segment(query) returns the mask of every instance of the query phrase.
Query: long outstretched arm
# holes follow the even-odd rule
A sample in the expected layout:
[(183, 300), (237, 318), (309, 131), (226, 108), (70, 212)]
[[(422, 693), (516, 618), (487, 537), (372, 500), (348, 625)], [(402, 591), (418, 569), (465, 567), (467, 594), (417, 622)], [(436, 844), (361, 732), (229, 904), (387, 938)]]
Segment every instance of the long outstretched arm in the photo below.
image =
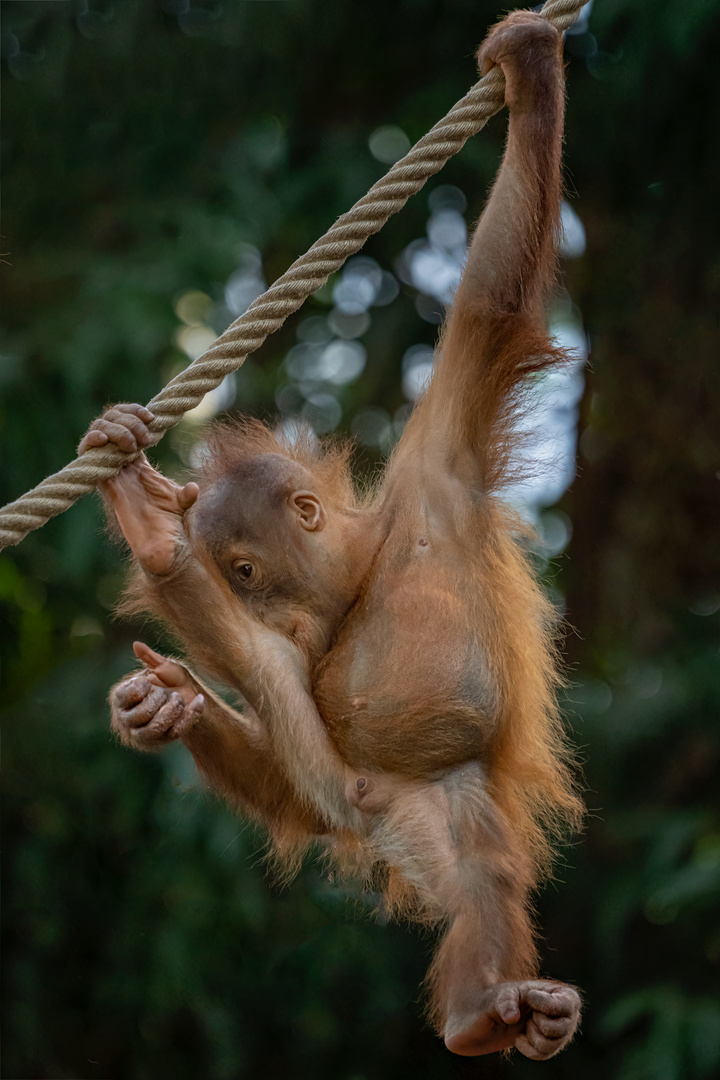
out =
[(531, 12), (515, 12), (491, 31), (478, 53), (482, 73), (499, 64), (506, 78), (506, 100), (510, 114), (508, 138), (504, 157), (487, 205), (475, 230), (465, 272), (440, 342), (438, 368), (428, 392), (406, 430), (407, 447), (439, 446), (446, 460), (471, 450), (480, 487), (490, 491), (503, 481), (509, 454), (510, 421), (524, 379), (558, 361), (559, 353), (548, 340), (544, 327), (543, 302), (555, 278), (554, 240), (559, 226), (561, 190), (561, 156), (564, 110), (564, 82), (560, 35), (544, 18)]
[(474, 234), (465, 272), (448, 325), (448, 334), (457, 315), (473, 315), (484, 322), (487, 314), (519, 314), (529, 321), (542, 322), (542, 302), (555, 277), (554, 240), (559, 223), (561, 191), (561, 158), (564, 112), (564, 78), (561, 35), (543, 17), (530, 12), (515, 12), (490, 32), (477, 55), (482, 75), (498, 64), (505, 75), (509, 125), (504, 157), (489, 199)]

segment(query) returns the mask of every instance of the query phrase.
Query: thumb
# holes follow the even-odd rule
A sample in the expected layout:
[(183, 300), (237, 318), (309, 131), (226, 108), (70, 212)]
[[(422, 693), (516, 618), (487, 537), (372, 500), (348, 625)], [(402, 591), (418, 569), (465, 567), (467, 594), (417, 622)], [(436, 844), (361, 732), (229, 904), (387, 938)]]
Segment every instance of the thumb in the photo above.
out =
[(513, 1025), (519, 1022), (522, 1018), (520, 997), (520, 992), (517, 985), (511, 984), (502, 988), (499, 992), (497, 1000), (495, 1012), (504, 1023), (508, 1025)]
[(133, 646), (135, 654), (148, 669), (148, 677), (152, 683), (168, 688), (181, 687), (187, 682), (187, 672), (183, 667), (174, 661), (166, 659), (151, 649), (144, 643), (136, 642)]
[(142, 642), (137, 641), (133, 643), (133, 650), (137, 658), (150, 669), (154, 669), (166, 662), (164, 657), (152, 650), (149, 646)]

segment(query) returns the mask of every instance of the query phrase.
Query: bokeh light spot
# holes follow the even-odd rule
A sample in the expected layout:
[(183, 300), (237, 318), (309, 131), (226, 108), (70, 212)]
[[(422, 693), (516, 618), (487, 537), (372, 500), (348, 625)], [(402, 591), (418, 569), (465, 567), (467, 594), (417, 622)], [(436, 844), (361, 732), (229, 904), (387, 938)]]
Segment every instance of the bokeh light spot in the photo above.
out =
[(408, 349), (403, 356), (402, 365), (402, 389), (409, 401), (414, 402), (423, 394), (430, 382), (434, 368), (434, 349), (427, 345), (416, 345)]
[(402, 129), (394, 125), (384, 125), (374, 130), (369, 137), (368, 144), (371, 153), (375, 159), (385, 164), (393, 164), (405, 156), (411, 147), (410, 140)]

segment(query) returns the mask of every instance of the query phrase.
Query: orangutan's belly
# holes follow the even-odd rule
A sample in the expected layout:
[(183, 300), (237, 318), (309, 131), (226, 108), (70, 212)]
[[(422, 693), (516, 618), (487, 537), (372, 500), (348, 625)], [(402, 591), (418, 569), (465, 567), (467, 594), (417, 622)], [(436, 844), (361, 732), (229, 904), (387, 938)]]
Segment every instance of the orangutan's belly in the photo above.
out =
[(463, 594), (461, 585), (447, 567), (433, 565), (433, 560), (417, 560), (393, 575), (393, 586), (384, 590), (388, 575), (379, 574), (367, 598), (360, 601), (348, 619), (338, 641), (317, 672), (313, 693), (332, 737), (343, 757), (356, 767), (380, 769), (414, 775), (428, 775), (481, 756), (497, 710), (496, 696), (473, 616), (478, 598)]

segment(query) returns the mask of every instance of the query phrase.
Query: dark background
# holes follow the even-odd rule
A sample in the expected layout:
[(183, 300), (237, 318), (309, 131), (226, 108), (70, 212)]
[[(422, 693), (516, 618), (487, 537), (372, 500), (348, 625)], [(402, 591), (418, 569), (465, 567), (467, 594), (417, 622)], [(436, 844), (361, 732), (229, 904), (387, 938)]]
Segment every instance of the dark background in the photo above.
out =
[[(544, 573), (568, 609), (569, 715), (584, 764), (590, 821), (538, 901), (547, 971), (583, 986), (587, 1004), (583, 1030), (574, 1045), (552, 1064), (454, 1059), (423, 1026), (419, 989), (432, 943), (411, 929), (384, 925), (351, 889), (330, 884), (312, 862), (289, 889), (274, 886), (262, 863), (262, 840), (199, 788), (181, 747), (146, 758), (121, 749), (108, 734), (106, 696), (109, 685), (132, 667), (132, 638), (168, 647), (159, 631), (113, 620), (125, 557), (104, 535), (97, 499), (87, 499), (0, 557), (4, 672), (4, 1076), (12, 1078), (227, 1079), (256, 1077), (343, 1080), (532, 1076), (627, 1080), (687, 1080), (720, 1074), (720, 786), (719, 541), (718, 226), (720, 9), (711, 0), (597, 0), (586, 30), (568, 39), (567, 184), (588, 239), (585, 254), (564, 264), (565, 285), (584, 322), (592, 349), (579, 421), (578, 475), (558, 508), (573, 527), (570, 542)], [(182, 364), (178, 299), (197, 290), (207, 298), (206, 321), (223, 330), (223, 289), (247, 243), (261, 250), (266, 281), (276, 277), (385, 170), (367, 149), (378, 126), (396, 124), (414, 141), (474, 83), (473, 49), (502, 9), (486, 0), (401, 0), (380, 4), (333, 0), (81, 0), (3, 2), (4, 342), (0, 363), (3, 503), (68, 462), (88, 422), (109, 400), (147, 401)], [(373, 310), (363, 377), (338, 391), (345, 433), (361, 408), (401, 406), (400, 359), (408, 345), (433, 342), (436, 326), (418, 316), (415, 291), (404, 284), (394, 303)], [(387, 271), (408, 243), (424, 235), (430, 191), (453, 183), (468, 196), (467, 222), (477, 217), (501, 151), (505, 121), (498, 116), (366, 248)], [(238, 374), (236, 406), (271, 416), (282, 363), (303, 317), (328, 311), (328, 292), (310, 302)], [(187, 420), (153, 454), (162, 467), (178, 475), (197, 427)], [(366, 447), (359, 454), (360, 470), (376, 467), (378, 452)]]

